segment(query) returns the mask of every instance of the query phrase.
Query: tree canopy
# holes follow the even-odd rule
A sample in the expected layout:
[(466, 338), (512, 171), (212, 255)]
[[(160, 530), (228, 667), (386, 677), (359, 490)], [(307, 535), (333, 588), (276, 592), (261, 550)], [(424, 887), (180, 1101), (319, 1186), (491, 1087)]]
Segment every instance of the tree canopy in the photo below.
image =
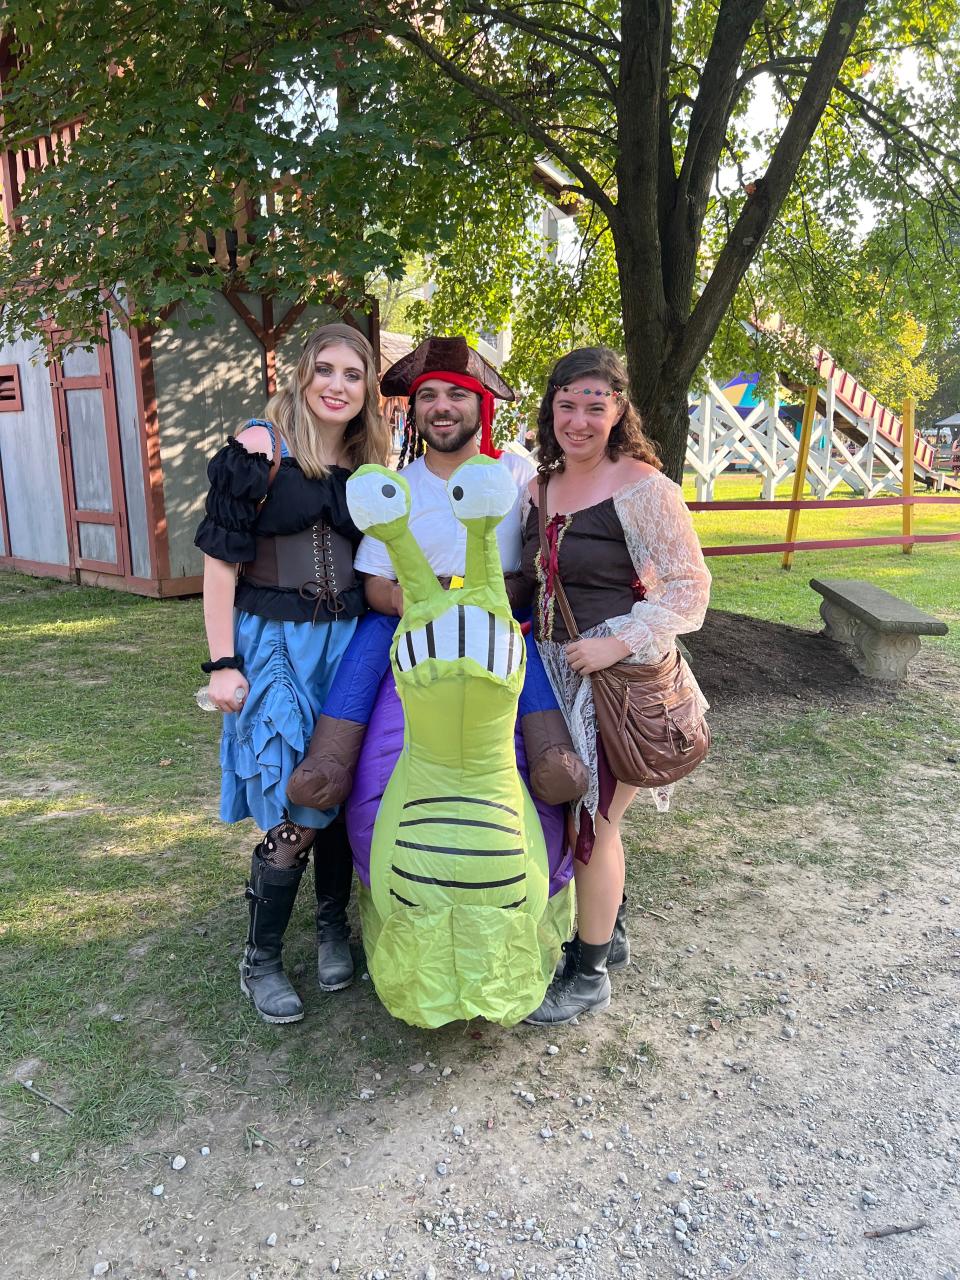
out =
[[(8, 332), (51, 315), (76, 335), (88, 334), (104, 288), (117, 288), (137, 322), (156, 321), (172, 301), (202, 302), (213, 288), (242, 287), (311, 299), (334, 292), (355, 298), (373, 272), (396, 280), (408, 255), (429, 254), (437, 279), (431, 323), (473, 318), (476, 328), (520, 316), (513, 364), (533, 374), (570, 342), (607, 340), (626, 351), (635, 398), (674, 475), (683, 461), (687, 389), (712, 350), (738, 352), (748, 340), (740, 321), (779, 312), (797, 329), (843, 354), (864, 325), (902, 331), (907, 318), (935, 333), (955, 302), (960, 228), (960, 112), (953, 69), (960, 34), (957, 0), (812, 0), (722, 0), (674, 6), (665, 0), (373, 0), (232, 0), (117, 6), (105, 0), (10, 0), (4, 11), (6, 56), (20, 67), (4, 84), (5, 140), (14, 146), (82, 115), (84, 124), (68, 153), (29, 177), (0, 261), (1, 326)], [(573, 263), (545, 262), (530, 226), (538, 197), (530, 175), (542, 155), (567, 174), (583, 241)], [(238, 229), (235, 268), (211, 261), (206, 234)], [(751, 351), (772, 365), (790, 344), (761, 331)]]

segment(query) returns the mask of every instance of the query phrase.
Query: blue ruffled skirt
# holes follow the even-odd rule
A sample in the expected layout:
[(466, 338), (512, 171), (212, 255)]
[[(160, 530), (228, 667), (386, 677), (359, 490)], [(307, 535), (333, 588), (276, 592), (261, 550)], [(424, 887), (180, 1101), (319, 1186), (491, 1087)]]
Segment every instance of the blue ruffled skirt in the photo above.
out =
[(264, 832), (282, 821), (285, 808), (293, 822), (322, 829), (336, 817), (337, 809), (323, 811), (287, 804), (286, 783), (305, 755), (315, 726), (340, 661), (356, 629), (356, 619), (321, 624), (276, 621), (239, 611), (235, 615), (236, 650), (244, 659), (244, 671), (251, 689), (241, 712), (224, 716), (220, 755), (222, 774), (220, 817), (228, 823), (252, 817)]

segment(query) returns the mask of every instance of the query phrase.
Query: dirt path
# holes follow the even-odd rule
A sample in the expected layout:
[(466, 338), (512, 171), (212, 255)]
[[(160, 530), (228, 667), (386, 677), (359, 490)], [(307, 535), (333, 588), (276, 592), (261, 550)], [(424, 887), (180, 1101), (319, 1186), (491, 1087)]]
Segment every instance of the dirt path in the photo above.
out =
[[(375, 1045), (343, 1102), (307, 1104), (270, 1060), (225, 1096), (229, 1104), (95, 1160), (90, 1168), (50, 1194), (6, 1195), (3, 1280), (47, 1280), (99, 1274), (136, 1280), (280, 1280), (336, 1274), (359, 1278), (468, 1276), (654, 1280), (739, 1276), (755, 1280), (960, 1280), (960, 876), (955, 825), (948, 806), (924, 803), (960, 772), (947, 760), (910, 765), (910, 806), (856, 789), (845, 808), (812, 798), (775, 816), (789, 847), (830, 849), (831, 857), (762, 860), (743, 851), (734, 812), (708, 833), (694, 804), (691, 831), (723, 873), (701, 879), (670, 863), (675, 893), (632, 915), (633, 965), (616, 979), (611, 1013), (545, 1034), (530, 1028), (457, 1027), (410, 1040), (402, 1024), (389, 1024), (397, 1040)], [(842, 712), (883, 706), (885, 696), (850, 675), (818, 690), (823, 644), (809, 637), (810, 680), (800, 682), (800, 700)], [(798, 688), (785, 674), (783, 687), (760, 699), (755, 686), (731, 687), (718, 720), (729, 737), (759, 713), (785, 717)], [(934, 658), (918, 672), (917, 684), (956, 697), (949, 666)], [(708, 631), (695, 654), (705, 687), (717, 698)], [(725, 794), (717, 767), (697, 781), (699, 800)], [(869, 1239), (865, 1231), (920, 1223), (919, 1230)], [(637, 815), (636, 838), (651, 841), (647, 811)], [(365, 988), (329, 998), (365, 1005)], [(195, 1070), (188, 1043), (170, 1046)], [(867, 872), (837, 874), (846, 857)]]
[[(641, 926), (671, 980), (646, 980), (635, 968), (618, 981), (612, 1026), (598, 1042), (593, 1022), (550, 1035), (478, 1031), (489, 1052), (476, 1062), (453, 1056), (399, 1065), (389, 1080), (357, 1082), (374, 1096), (329, 1115), (313, 1109), (265, 1122), (253, 1098), (232, 1114), (214, 1114), (150, 1140), (148, 1150), (40, 1203), (18, 1205), (15, 1253), (2, 1269), (5, 1277), (87, 1276), (98, 1261), (110, 1261), (110, 1275), (273, 1280), (338, 1271), (345, 1276), (396, 1275), (636, 1276), (871, 1277), (943, 1280), (960, 1274), (960, 1087), (960, 1028), (956, 1000), (960, 937), (953, 901), (960, 901), (960, 876), (938, 861), (908, 889), (883, 893), (826, 886), (819, 875), (805, 872), (729, 903), (721, 919), (685, 912), (665, 924), (648, 918)], [(915, 1233), (866, 1240), (864, 1230), (923, 1219), (930, 1225)], [(685, 1218), (687, 1245), (676, 1238), (677, 1205)], [(248, 1125), (257, 1126), (264, 1145), (248, 1147)], [(715, 1016), (698, 993), (717, 990)], [(179, 1152), (188, 1160), (180, 1173), (167, 1160)]]

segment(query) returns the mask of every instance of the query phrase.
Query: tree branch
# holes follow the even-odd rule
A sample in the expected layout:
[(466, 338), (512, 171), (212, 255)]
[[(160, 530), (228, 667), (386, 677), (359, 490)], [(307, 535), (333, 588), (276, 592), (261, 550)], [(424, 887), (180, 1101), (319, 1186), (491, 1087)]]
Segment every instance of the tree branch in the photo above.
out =
[[(664, 230), (676, 204), (677, 182), (676, 160), (673, 143), (673, 113), (669, 108), (670, 64), (673, 36), (673, 20), (672, 7), (668, 4), (662, 30), (660, 67), (661, 75), (658, 148), (657, 211), (657, 223), (661, 243), (664, 238)], [(672, 265), (668, 254), (664, 263), (670, 276), (664, 280), (665, 297), (669, 298), (673, 287)]]
[(801, 70), (810, 66), (813, 61), (813, 57), (792, 57), (790, 58), (772, 58), (748, 68), (739, 76), (734, 85), (733, 102), (737, 100), (748, 83), (760, 75), (795, 71), (798, 75)]
[(690, 95), (682, 91), (668, 99), (669, 113), (669, 119), (671, 124), (675, 122), (684, 108), (692, 108), (695, 100)]
[(721, 0), (712, 43), (703, 70), (688, 129), (688, 137), (677, 185), (678, 208), (675, 216), (684, 220), (686, 234), (692, 236), (695, 246), (698, 242), (712, 177), (721, 154), (730, 113), (735, 99), (738, 66), (754, 23), (763, 11), (765, 0)]
[(863, 120), (889, 141), (896, 143), (898, 134), (902, 135), (910, 140), (925, 159), (929, 155), (954, 162), (960, 161), (960, 156), (939, 147), (918, 135), (910, 126), (839, 80), (836, 86), (837, 90), (861, 109)]
[[(568, 51), (576, 52), (578, 56), (591, 63), (604, 75), (608, 75), (606, 66), (596, 55), (584, 53), (583, 43), (619, 54), (619, 42), (611, 40), (553, 22), (548, 25), (527, 17), (513, 10), (505, 10), (485, 4), (478, 0), (468, 0), (464, 11), (479, 16), (486, 16), (537, 36)], [(611, 93), (615, 86), (610, 82)]]
[(837, 0), (802, 92), (773, 153), (764, 177), (757, 182), (755, 192), (748, 198), (687, 323), (676, 359), (676, 375), (681, 383), (692, 378), (746, 270), (778, 214), (801, 161), (827, 105), (867, 5), (867, 0)]
[(660, 114), (668, 108), (661, 100), (664, 27), (669, 24), (669, 0), (622, 0), (622, 43), (617, 111), (619, 150), (617, 161), (618, 209), (623, 209), (622, 230), (639, 247), (652, 269), (646, 278), (661, 281), (658, 219), (659, 153), (661, 134)]
[[(583, 13), (592, 23), (601, 27), (609, 34), (610, 49), (619, 49), (620, 42), (614, 29), (586, 4), (575, 3), (565, 0), (564, 8), (573, 10)], [(545, 8), (552, 11), (556, 9), (557, 0), (525, 0), (526, 8)]]
[(579, 179), (585, 194), (602, 208), (609, 218), (615, 215), (616, 205), (586, 167), (546, 129), (533, 120), (508, 98), (466, 72), (428, 41), (413, 27), (408, 25), (394, 33), (400, 39), (416, 48), (450, 78), (478, 99), (502, 113), (530, 137), (541, 143), (569, 172)]

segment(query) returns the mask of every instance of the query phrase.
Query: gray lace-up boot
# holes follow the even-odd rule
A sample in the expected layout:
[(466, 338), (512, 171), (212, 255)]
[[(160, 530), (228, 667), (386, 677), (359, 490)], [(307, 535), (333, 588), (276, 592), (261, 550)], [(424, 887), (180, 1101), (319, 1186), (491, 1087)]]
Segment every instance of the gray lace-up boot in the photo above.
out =
[(566, 962), (563, 974), (553, 980), (540, 1007), (525, 1018), (525, 1022), (536, 1025), (556, 1025), (566, 1023), (583, 1014), (600, 1012), (608, 1008), (612, 997), (606, 961), (611, 944), (586, 944), (576, 934), (571, 941), (564, 944)]
[[(626, 898), (624, 895), (616, 917), (607, 962), (607, 971), (619, 970), (629, 966), (631, 953), (629, 939), (626, 932)], [(568, 946), (564, 946), (563, 952), (556, 968), (555, 977), (562, 977), (571, 963), (571, 953)]]

